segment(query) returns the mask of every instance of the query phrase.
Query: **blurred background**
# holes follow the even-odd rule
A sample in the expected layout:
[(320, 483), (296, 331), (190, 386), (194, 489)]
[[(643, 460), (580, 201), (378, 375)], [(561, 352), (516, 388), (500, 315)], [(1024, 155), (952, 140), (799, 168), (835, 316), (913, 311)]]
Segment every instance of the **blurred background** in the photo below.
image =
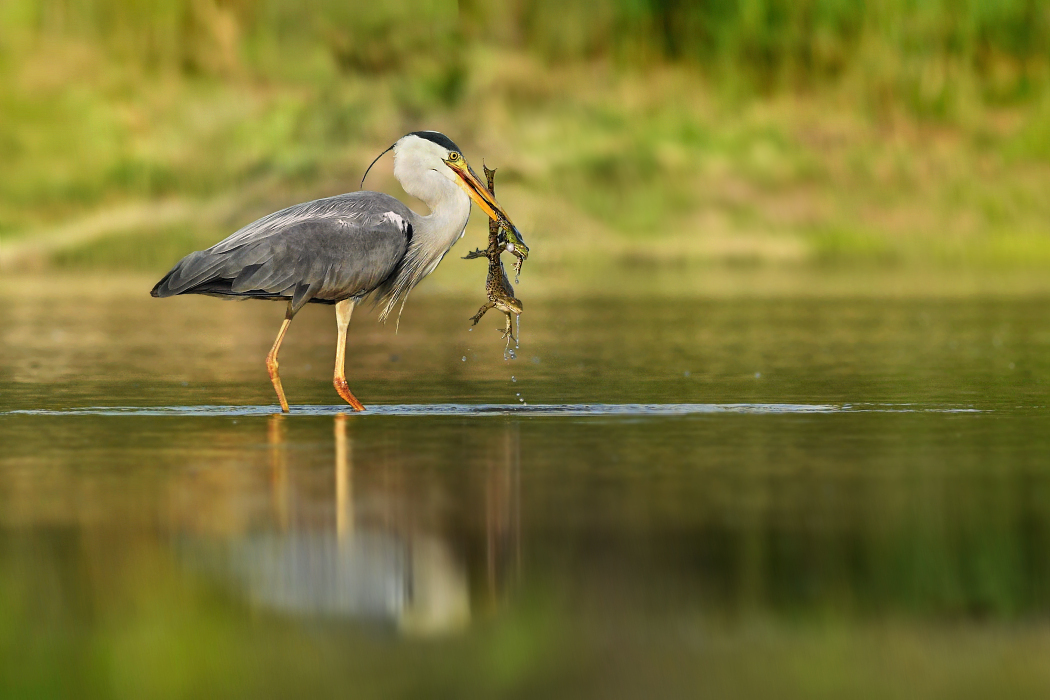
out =
[[(710, 285), (696, 270), (761, 268), (767, 286), (779, 271), (824, 270), (804, 283), (826, 284), (828, 268), (902, 270), (942, 271), (951, 279), (1023, 278), (1038, 287), (1050, 262), (1050, 7), (1038, 0), (890, 0), (873, 4), (839, 0), (626, 0), (603, 2), (530, 0), (361, 2), (354, 0), (4, 0), (0, 5), (0, 258), (4, 272), (45, 268), (162, 273), (189, 250), (204, 248), (256, 217), (295, 202), (356, 189), (367, 162), (409, 129), (443, 130), (461, 145), (474, 165), (496, 166), (499, 197), (536, 247), (532, 293), (597, 284), (612, 268), (629, 271), (624, 283), (652, 284), (655, 277), (674, 288)], [(388, 160), (374, 171), (367, 187), (400, 194)], [(474, 217), (471, 236), (482, 241), (484, 224)], [(436, 285), (456, 285), (459, 277), (445, 272)]]
[[(1050, 4), (1044, 0), (460, 0), (0, 0), (0, 697), (746, 698), (1050, 698)], [(349, 385), (372, 411), (348, 417), (332, 389), (332, 310), (312, 304), (295, 318), (280, 358), (292, 414), (280, 416), (262, 363), (284, 314), (281, 304), (228, 304), (198, 296), (151, 300), (147, 291), (183, 254), (210, 246), (251, 220), (291, 204), (357, 189), (366, 165), (400, 136), (415, 129), (440, 129), (460, 145), (474, 169), (497, 167), (496, 194), (532, 246), (516, 292), (525, 305), (517, 358), (505, 351), (493, 313), (472, 329), (467, 320), (482, 301), (485, 265), (456, 259), (486, 239), (486, 221), (476, 210), (463, 242), (412, 295), (397, 332), (359, 311), (349, 332)], [(403, 197), (388, 155), (372, 169), (366, 187)]]

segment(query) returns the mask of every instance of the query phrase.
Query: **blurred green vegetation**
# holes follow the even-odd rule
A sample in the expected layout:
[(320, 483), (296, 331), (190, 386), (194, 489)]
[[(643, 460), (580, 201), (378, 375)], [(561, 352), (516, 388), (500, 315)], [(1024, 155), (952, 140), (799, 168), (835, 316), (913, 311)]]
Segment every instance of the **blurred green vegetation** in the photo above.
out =
[[(536, 243), (562, 258), (600, 249), (625, 256), (778, 264), (1048, 266), (1050, 262), (1050, 7), (1037, 0), (889, 0), (875, 4), (838, 0), (620, 0), (600, 3), (540, 0), (404, 0), (394, 3), (322, 0), (5, 0), (0, 8), (0, 222), (5, 269), (15, 269), (30, 257), (63, 266), (163, 269), (182, 252), (208, 245), (252, 218), (293, 202), (353, 189), (372, 156), (411, 128), (437, 128), (462, 143), (471, 159), (500, 166), (502, 198)], [(143, 203), (191, 201), (181, 218), (155, 217)], [(142, 250), (167, 237), (181, 244), (177, 253), (166, 243), (163, 255)], [(390, 175), (380, 173), (369, 185), (395, 191)]]

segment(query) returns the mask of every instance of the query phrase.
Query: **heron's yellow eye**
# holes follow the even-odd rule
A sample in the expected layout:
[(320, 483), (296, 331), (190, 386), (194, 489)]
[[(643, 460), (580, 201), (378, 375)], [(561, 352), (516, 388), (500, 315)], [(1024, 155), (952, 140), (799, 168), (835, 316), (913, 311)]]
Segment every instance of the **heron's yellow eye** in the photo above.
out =
[(450, 152), (448, 159), (450, 162), (454, 162), (460, 159), (460, 154), (456, 152)]

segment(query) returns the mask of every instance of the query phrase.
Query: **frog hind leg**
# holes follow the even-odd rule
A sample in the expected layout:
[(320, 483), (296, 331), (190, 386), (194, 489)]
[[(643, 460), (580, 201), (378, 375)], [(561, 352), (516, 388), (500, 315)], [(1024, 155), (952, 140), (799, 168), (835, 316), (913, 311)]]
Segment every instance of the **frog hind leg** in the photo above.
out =
[(506, 324), (505, 328), (502, 332), (501, 338), (505, 339), (509, 338), (510, 340), (517, 341), (513, 333), (512, 314), (508, 312), (504, 312), (506, 316)]
[(477, 325), (477, 324), (489, 309), (493, 308), (495, 306), (493, 302), (488, 302), (480, 308), (478, 312), (472, 317), (469, 319), (473, 322), (472, 325)]

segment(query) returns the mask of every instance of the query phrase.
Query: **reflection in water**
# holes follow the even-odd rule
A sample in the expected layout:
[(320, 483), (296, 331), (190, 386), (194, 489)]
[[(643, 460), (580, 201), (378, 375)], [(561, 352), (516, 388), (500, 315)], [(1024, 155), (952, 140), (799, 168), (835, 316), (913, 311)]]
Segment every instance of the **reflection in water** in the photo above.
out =
[(486, 569), (489, 599), (495, 603), (500, 600), (501, 594), (509, 589), (509, 579), (520, 570), (520, 437), (517, 423), (503, 432), (502, 460), (489, 460), (486, 483)]
[[(75, 296), (28, 304), (22, 292), (8, 300), (0, 366), (0, 697), (171, 697), (339, 697), (496, 697), (1050, 697), (1050, 411), (1050, 308), (1043, 299), (1024, 301), (745, 301), (562, 300), (534, 313), (529, 356), (508, 367), (497, 352), (470, 354), (432, 339), (465, 332), (456, 306), (436, 297), (417, 300), (415, 325), (361, 343), (361, 375), (371, 377), (376, 410), (337, 421), (335, 406), (319, 405), (274, 420), (271, 397), (258, 390), (256, 361), (270, 346), (261, 317), (243, 327), (192, 310), (156, 325), (146, 296), (93, 305)], [(330, 362), (330, 318), (317, 315), (316, 347), (289, 348), (288, 369)], [(453, 643), (418, 643), (407, 635), (374, 635), (375, 630), (456, 631)], [(327, 403), (331, 386), (301, 369), (303, 399)], [(528, 411), (505, 406), (523, 385), (531, 402)], [(67, 341), (48, 345), (54, 327), (63, 327)]]
[[(520, 451), (517, 427), (509, 425), (487, 450), (488, 459), (484, 488), (484, 547), (462, 546), (432, 518), (419, 511), (427, 505), (412, 499), (386, 464), (369, 473), (369, 466), (354, 464), (354, 419), (340, 413), (334, 417), (334, 473), (327, 487), (328, 501), (317, 496), (324, 489), (295, 487), (295, 454), (289, 451), (286, 416), (272, 415), (267, 425), (272, 512), (272, 524), (217, 544), (210, 538), (201, 538), (183, 550), (193, 562), (232, 583), (255, 606), (293, 615), (358, 619), (390, 624), (408, 634), (436, 634), (463, 628), (471, 618), (471, 580), (467, 558), (471, 552), (484, 552), (484, 590), (475, 591), (474, 601), (488, 609), (500, 602), (519, 568), (519, 485)], [(355, 471), (360, 471), (363, 483), (355, 489)]]
[(283, 420), (283, 416), (273, 415), (267, 424), (268, 434), (268, 440), (270, 447), (272, 499), (275, 516), (279, 528), (282, 532), (288, 530), (288, 511), (289, 493), (287, 459), (287, 453), (284, 447), (286, 443), (286, 426)]

